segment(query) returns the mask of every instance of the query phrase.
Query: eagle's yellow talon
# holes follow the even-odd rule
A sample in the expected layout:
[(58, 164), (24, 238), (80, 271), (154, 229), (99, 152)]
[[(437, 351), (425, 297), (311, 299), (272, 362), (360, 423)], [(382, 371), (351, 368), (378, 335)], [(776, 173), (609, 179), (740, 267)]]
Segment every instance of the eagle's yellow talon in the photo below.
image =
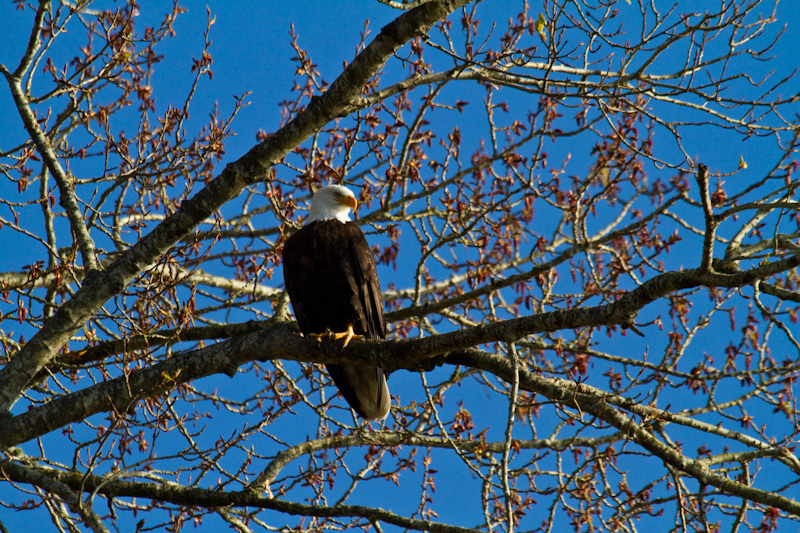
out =
[(358, 340), (363, 340), (365, 336), (359, 335), (354, 333), (352, 325), (351, 324), (346, 332), (331, 334), (334, 340), (344, 339), (344, 347), (347, 347), (351, 340), (355, 339)]
[(347, 347), (348, 345), (353, 339), (360, 340), (364, 339), (364, 335), (355, 334), (351, 324), (345, 332), (335, 333), (328, 329), (323, 333), (312, 333), (308, 336), (314, 338), (320, 343), (324, 339), (337, 340), (344, 339), (344, 347)]

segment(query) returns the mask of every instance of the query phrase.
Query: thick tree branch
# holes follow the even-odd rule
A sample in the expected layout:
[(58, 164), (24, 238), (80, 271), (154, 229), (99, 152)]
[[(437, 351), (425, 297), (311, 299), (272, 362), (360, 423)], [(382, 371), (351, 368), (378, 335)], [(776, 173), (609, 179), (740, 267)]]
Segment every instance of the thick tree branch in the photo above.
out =
[(612, 325), (632, 325), (637, 314), (646, 305), (673, 292), (700, 286), (738, 288), (800, 265), (800, 254), (736, 274), (720, 274), (693, 270), (665, 273), (654, 278), (610, 304), (580, 309), (556, 311), (481, 325), (431, 337), (390, 341), (370, 341), (351, 344), (345, 353), (338, 343), (321, 343), (295, 335), (287, 323), (278, 322), (264, 330), (240, 336), (212, 346), (174, 356), (160, 363), (59, 398), (14, 417), (0, 421), (0, 450), (21, 443), (97, 413), (108, 411), (126, 412), (140, 399), (161, 394), (180, 384), (213, 374), (224, 373), (234, 376), (238, 367), (251, 361), (278, 359), (325, 363), (378, 363), (388, 372), (430, 366), (431, 358), (455, 351), (493, 342), (512, 342), (537, 333)]

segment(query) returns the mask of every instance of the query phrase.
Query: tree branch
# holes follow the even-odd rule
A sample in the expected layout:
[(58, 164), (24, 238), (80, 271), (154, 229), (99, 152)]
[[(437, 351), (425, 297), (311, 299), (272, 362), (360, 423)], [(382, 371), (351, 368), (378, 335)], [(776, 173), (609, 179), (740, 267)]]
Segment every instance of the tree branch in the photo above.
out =
[(438, 533), (467, 533), (475, 530), (431, 521), (403, 517), (390, 511), (368, 507), (349, 505), (337, 505), (333, 508), (316, 505), (306, 505), (268, 497), (263, 497), (252, 491), (223, 492), (199, 488), (188, 488), (172, 483), (136, 482), (119, 480), (116, 475), (100, 476), (89, 474), (75, 474), (44, 467), (36, 467), (34, 473), (12, 461), (7, 461), (0, 466), (5, 477), (15, 481), (30, 483), (32, 476), (36, 476), (37, 483), (49, 483), (79, 491), (95, 492), (108, 497), (120, 497), (143, 498), (183, 505), (211, 508), (237, 506), (272, 510), (292, 515), (324, 517), (359, 517), (372, 521), (384, 522), (408, 529)]
[(233, 377), (238, 367), (251, 361), (278, 359), (323, 363), (378, 364), (387, 371), (430, 367), (432, 357), (492, 342), (513, 342), (535, 333), (612, 325), (631, 325), (639, 311), (651, 302), (676, 291), (700, 286), (738, 288), (800, 265), (800, 254), (753, 269), (735, 274), (704, 273), (697, 270), (666, 273), (653, 278), (613, 303), (589, 308), (556, 311), (481, 325), (430, 337), (389, 341), (367, 341), (351, 344), (345, 353), (338, 343), (322, 343), (295, 335), (287, 323), (277, 322), (261, 331), (239, 336), (212, 346), (176, 355), (158, 364), (132, 371), (127, 375), (92, 386), (75, 393), (57, 398), (45, 405), (33, 408), (22, 414), (0, 421), (0, 450), (21, 443), (97, 413), (108, 411), (126, 412), (140, 399), (165, 393), (179, 384), (221, 372)]
[(718, 223), (714, 216), (709, 189), (709, 170), (706, 165), (700, 164), (696, 174), (696, 179), (699, 185), (700, 189), (701, 202), (703, 207), (705, 222), (705, 229), (704, 242), (702, 252), (702, 260), (700, 268), (700, 272), (713, 272), (713, 264), (714, 240)]
[(4, 68), (0, 68), (0, 72), (5, 74), (19, 114), (22, 119), (26, 129), (49, 171), (53, 176), (58, 186), (60, 195), (60, 202), (70, 222), (70, 226), (75, 235), (82, 257), (85, 268), (90, 269), (96, 269), (97, 265), (94, 244), (82, 214), (76, 197), (73, 180), (66, 173), (61, 165), (50, 141), (37, 120), (23, 91), (20, 78), (7, 72)]

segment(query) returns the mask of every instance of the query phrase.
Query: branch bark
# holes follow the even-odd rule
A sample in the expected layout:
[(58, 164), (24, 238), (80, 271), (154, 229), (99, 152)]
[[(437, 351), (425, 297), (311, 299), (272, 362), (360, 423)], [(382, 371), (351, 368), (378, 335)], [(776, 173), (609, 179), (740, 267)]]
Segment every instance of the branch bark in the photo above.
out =
[(338, 343), (321, 343), (295, 335), (288, 323), (276, 322), (262, 331), (246, 334), (212, 346), (176, 355), (156, 365), (133, 371), (126, 375), (56, 399), (47, 404), (0, 422), (0, 449), (6, 449), (97, 413), (109, 411), (126, 412), (140, 399), (165, 393), (177, 385), (214, 374), (223, 373), (233, 377), (238, 367), (251, 361), (278, 359), (323, 363), (378, 364), (388, 372), (404, 369), (429, 368), (432, 358), (483, 344), (498, 342), (514, 342), (526, 336), (544, 332), (611, 325), (632, 326), (639, 311), (651, 302), (676, 291), (700, 286), (738, 288), (800, 265), (800, 254), (734, 274), (703, 273), (698, 269), (659, 275), (610, 304), (587, 308), (550, 312), (477, 326), (431, 337), (388, 341), (367, 341), (351, 344), (345, 353)]

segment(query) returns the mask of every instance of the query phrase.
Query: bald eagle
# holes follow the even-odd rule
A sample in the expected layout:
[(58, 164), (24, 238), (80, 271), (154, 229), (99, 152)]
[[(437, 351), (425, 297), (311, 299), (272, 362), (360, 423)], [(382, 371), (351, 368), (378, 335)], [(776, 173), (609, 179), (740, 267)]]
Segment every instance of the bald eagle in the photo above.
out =
[[(313, 197), (309, 216), (303, 227), (286, 241), (283, 251), (284, 277), (287, 291), (300, 328), (305, 336), (343, 338), (345, 347), (353, 338), (386, 339), (386, 328), (383, 313), (382, 295), (372, 252), (359, 226), (350, 220), (350, 211), (357, 208), (356, 198), (350, 190), (342, 186), (330, 185), (318, 190)], [(390, 410), (390, 396), (384, 373), (378, 366), (344, 365), (328, 364), (327, 369), (341, 393), (353, 409), (366, 420), (384, 419)]]

